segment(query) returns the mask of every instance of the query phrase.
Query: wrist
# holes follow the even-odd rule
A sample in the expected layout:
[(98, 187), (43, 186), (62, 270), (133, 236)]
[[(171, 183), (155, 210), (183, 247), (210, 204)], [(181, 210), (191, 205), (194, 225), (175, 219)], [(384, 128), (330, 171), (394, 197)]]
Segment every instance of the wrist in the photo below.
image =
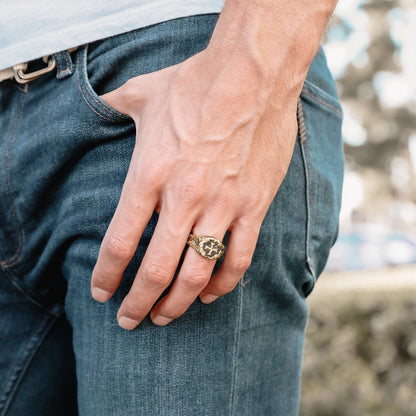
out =
[(336, 0), (324, 0), (317, 2), (313, 0), (298, 0), (289, 2), (285, 0), (227, 0), (207, 49), (207, 56), (220, 67), (229, 66), (231, 61), (236, 67), (235, 71), (250, 71), (256, 74), (264, 84), (279, 90), (280, 94), (298, 96), (300, 92), (310, 64), (317, 51), (324, 30), (336, 4)]

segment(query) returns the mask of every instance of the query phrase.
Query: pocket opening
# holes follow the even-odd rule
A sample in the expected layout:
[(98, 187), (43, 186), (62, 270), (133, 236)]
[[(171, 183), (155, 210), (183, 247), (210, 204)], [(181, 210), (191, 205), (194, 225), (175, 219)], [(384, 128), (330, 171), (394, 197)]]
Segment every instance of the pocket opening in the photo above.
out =
[(87, 66), (88, 54), (88, 44), (78, 52), (76, 60), (76, 69), (79, 89), (84, 100), (90, 109), (97, 115), (106, 120), (114, 122), (120, 122), (131, 121), (131, 118), (121, 113), (107, 104), (104, 100), (101, 99), (92, 86), (89, 78)]

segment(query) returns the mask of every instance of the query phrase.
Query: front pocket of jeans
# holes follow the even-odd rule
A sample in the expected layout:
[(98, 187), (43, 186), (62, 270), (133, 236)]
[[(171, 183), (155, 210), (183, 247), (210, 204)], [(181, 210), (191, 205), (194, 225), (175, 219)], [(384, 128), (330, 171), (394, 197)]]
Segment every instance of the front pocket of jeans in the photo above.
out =
[[(90, 109), (99, 116), (104, 119), (115, 122), (120, 122), (131, 121), (131, 118), (121, 113), (107, 104), (104, 100), (101, 99), (91, 82), (88, 70), (88, 44), (78, 53), (77, 60), (77, 73), (79, 89), (84, 100)], [(105, 75), (103, 71), (103, 78)]]
[(342, 128), (342, 113), (339, 101), (316, 86), (307, 82), (302, 92), (298, 110), (299, 128), (299, 134), (306, 176), (306, 200), (308, 216), (306, 245), (307, 265), (311, 274), (311, 283), (305, 289), (305, 295), (311, 291), (317, 278), (324, 269), (331, 248), (335, 242), (338, 234), (338, 227), (342, 188), (344, 160), (343, 156), (341, 126)]
[(175, 19), (138, 29), (91, 43), (79, 51), (77, 57), (77, 71), (79, 88), (84, 100), (90, 109), (102, 118), (116, 122), (131, 121), (131, 119), (110, 106), (101, 99), (100, 95), (107, 93), (121, 86), (129, 79), (133, 77), (157, 71), (184, 61), (204, 49), (208, 44), (218, 18), (218, 14), (210, 14), (206, 15), (198, 15)]

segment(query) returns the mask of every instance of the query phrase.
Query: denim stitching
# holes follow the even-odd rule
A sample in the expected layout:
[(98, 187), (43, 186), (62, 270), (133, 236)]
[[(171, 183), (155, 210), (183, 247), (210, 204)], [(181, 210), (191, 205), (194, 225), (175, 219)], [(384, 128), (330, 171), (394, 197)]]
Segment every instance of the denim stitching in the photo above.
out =
[(242, 317), (242, 282), (240, 279), (238, 286), (238, 313), (236, 325), (236, 331), (234, 344), (233, 359), (233, 373), (231, 383), (231, 387), (230, 410), (230, 416), (234, 415), (234, 408), (236, 392), (237, 366), (238, 355), (238, 351), (240, 336), (240, 329)]
[(61, 53), (65, 56), (64, 57), (66, 62), (66, 69), (62, 69), (62, 68), (59, 56), (57, 53), (55, 56), (55, 61), (57, 65), (58, 69), (57, 73), (57, 77), (59, 80), (61, 76), (71, 72), (71, 64), (67, 56), (66, 52), (67, 51)]
[[(110, 109), (105, 106), (95, 97), (90, 93), (85, 77), (82, 79), (84, 87), (88, 93), (88, 95), (97, 105), (110, 114), (116, 118), (114, 119), (109, 118), (101, 114), (94, 110), (93, 111), (97, 114), (108, 120), (115, 121), (124, 121), (129, 118), (126, 116), (122, 117)], [(81, 51), (77, 59), (77, 68), (78, 72), (77, 76), (79, 85), (82, 91), (82, 87), (80, 84), (81, 80), (80, 76), (81, 70), (86, 72), (86, 59), (87, 47)], [(85, 100), (86, 100), (85, 94), (82, 94)], [(91, 109), (93, 109), (91, 105), (87, 103)], [(82, 68), (81, 65), (81, 59), (83, 60), (82, 64)], [(81, 58), (81, 53), (83, 53), (83, 57)]]
[[(99, 101), (94, 95), (90, 94), (89, 94), (90, 96), (96, 103), (98, 105), (106, 111), (113, 115), (118, 119), (123, 120), (128, 119), (128, 117), (126, 116), (121, 116), (114, 111), (110, 108), (108, 108)], [(85, 68), (85, 74), (87, 74), (87, 50), (88, 46), (86, 46), (85, 51), (83, 57), (83, 71)], [(87, 91), (89, 92), (89, 89), (86, 81), (86, 77), (82, 80), (84, 81), (84, 85)]]
[(306, 126), (304, 115), (302, 102), (299, 97), (297, 108), (297, 114), (299, 129), (299, 140), (301, 152), (305, 173), (305, 189), (306, 207), (307, 215), (306, 222), (307, 220), (306, 229), (306, 241), (305, 245), (306, 255), (306, 261), (308, 268), (312, 274), (313, 280), (313, 285), (316, 281), (316, 279), (312, 261), (309, 255), (310, 251), (309, 247), (310, 231), (310, 219), (311, 215), (310, 198), (310, 175), (309, 164), (307, 163), (306, 152), (307, 137)]
[(80, 69), (77, 61), (77, 77), (79, 89), (83, 98), (84, 98), (85, 103), (87, 104), (94, 113), (103, 118), (110, 121), (116, 121), (112, 119), (101, 114), (97, 111), (94, 108), (89, 102), (85, 95), (84, 94), (81, 84), (80, 77), (79, 72), (80, 74)]
[(18, 246), (14, 255), (9, 259), (1, 261), (0, 263), (3, 268), (13, 267), (20, 259), (23, 252), (23, 246), (25, 241), (25, 237), (23, 228), (19, 220), (16, 207), (12, 195), (10, 187), (10, 179), (8, 173), (10, 165), (10, 152), (15, 140), (17, 134), (17, 130), (23, 115), (24, 101), (25, 96), (22, 94), (19, 111), (13, 131), (12, 136), (10, 140), (6, 151), (5, 158), (5, 165), (3, 174), (3, 178), (5, 186), (6, 194), (10, 202), (10, 205), (12, 209), (12, 215), (16, 226), (18, 230)]
[(69, 52), (65, 51), (63, 53), (66, 63), (66, 69), (62, 71), (60, 71), (60, 75), (65, 75), (71, 71), (71, 63), (68, 58), (68, 53)]
[(68, 60), (67, 53), (66, 51), (64, 52), (63, 53), (66, 63), (66, 69), (62, 72), (64, 73), (69, 71), (70, 69), (70, 64)]
[(55, 55), (55, 61), (57, 65), (58, 68), (57, 75), (59, 75), (61, 71), (60, 59), (59, 59), (58, 55)]
[(300, 143), (304, 143), (307, 139), (305, 122), (303, 108), (300, 97), (298, 100), (297, 108), (298, 112), (297, 116), (298, 118), (298, 124)]
[[(81, 94), (84, 99), (84, 100), (86, 103), (94, 113), (103, 118), (110, 121), (116, 121), (112, 119), (101, 114), (93, 108), (91, 104), (89, 103), (82, 90), (82, 88), (79, 84)], [(79, 82), (79, 79), (78, 80)]]
[(6, 387), (0, 400), (0, 411), (2, 411), (1, 416), (6, 416), (7, 410), (11, 403), (13, 396), (19, 385), (36, 352), (45, 338), (55, 321), (55, 319), (51, 319), (50, 316), (46, 316), (39, 325), (18, 357), (14, 366), (5, 384)]
[[(79, 89), (86, 103), (94, 113), (103, 118), (110, 121), (118, 121), (120, 120), (115, 120), (103, 115), (96, 110), (94, 108), (89, 102), (85, 95), (84, 94), (83, 89), (81, 84), (80, 73), (81, 69), (80, 66), (80, 62), (78, 58), (77, 63), (77, 77)], [(91, 97), (90, 93), (89, 96)]]
[[(10, 189), (10, 182), (7, 174), (9, 170), (10, 153), (12, 145), (13, 144), (17, 134), (17, 129), (23, 114), (24, 102), (25, 95), (24, 97), (22, 94), (19, 112), (13, 132), (13, 136), (8, 145), (5, 157), (6, 158), (5, 167), (3, 174), (3, 178), (5, 185), (7, 198), (10, 200), (10, 205), (12, 208), (13, 217), (17, 226), (19, 234), (18, 246), (14, 255), (10, 259), (1, 261), (0, 265), (6, 276), (13, 285), (30, 301), (45, 312), (50, 313), (54, 316), (58, 315), (54, 312), (49, 311), (36, 300), (36, 296), (26, 289), (22, 288), (19, 279), (12, 272), (11, 268), (19, 262), (23, 253), (23, 249), (25, 241), (25, 235), (23, 227), (19, 220), (14, 202)], [(28, 90), (27, 83), (24, 87), (25, 94)]]
[(327, 103), (305, 89), (302, 92), (314, 99), (318, 102), (332, 110), (336, 113), (342, 117), (342, 112), (340, 111), (336, 108)]
[(58, 302), (52, 309), (48, 309), (47, 307), (42, 305), (36, 298), (36, 294), (32, 293), (30, 289), (22, 287), (20, 279), (16, 275), (12, 270), (3, 268), (3, 273), (4, 271), (5, 276), (15, 287), (23, 296), (47, 314), (50, 314), (56, 317), (59, 317), (61, 312), (60, 307), (61, 309), (61, 304)]

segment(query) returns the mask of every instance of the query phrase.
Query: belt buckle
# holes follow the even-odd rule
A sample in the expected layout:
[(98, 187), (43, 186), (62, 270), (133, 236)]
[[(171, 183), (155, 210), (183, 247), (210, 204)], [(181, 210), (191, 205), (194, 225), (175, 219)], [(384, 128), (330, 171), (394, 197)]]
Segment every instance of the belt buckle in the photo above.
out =
[(19, 69), (15, 70), (13, 67), (13, 71), (14, 75), (16, 81), (21, 84), (25, 84), (30, 82), (38, 78), (47, 73), (51, 72), (56, 66), (55, 59), (54, 61), (50, 55), (47, 59), (47, 65), (46, 67), (36, 71), (29, 73), (25, 73), (23, 69)]

